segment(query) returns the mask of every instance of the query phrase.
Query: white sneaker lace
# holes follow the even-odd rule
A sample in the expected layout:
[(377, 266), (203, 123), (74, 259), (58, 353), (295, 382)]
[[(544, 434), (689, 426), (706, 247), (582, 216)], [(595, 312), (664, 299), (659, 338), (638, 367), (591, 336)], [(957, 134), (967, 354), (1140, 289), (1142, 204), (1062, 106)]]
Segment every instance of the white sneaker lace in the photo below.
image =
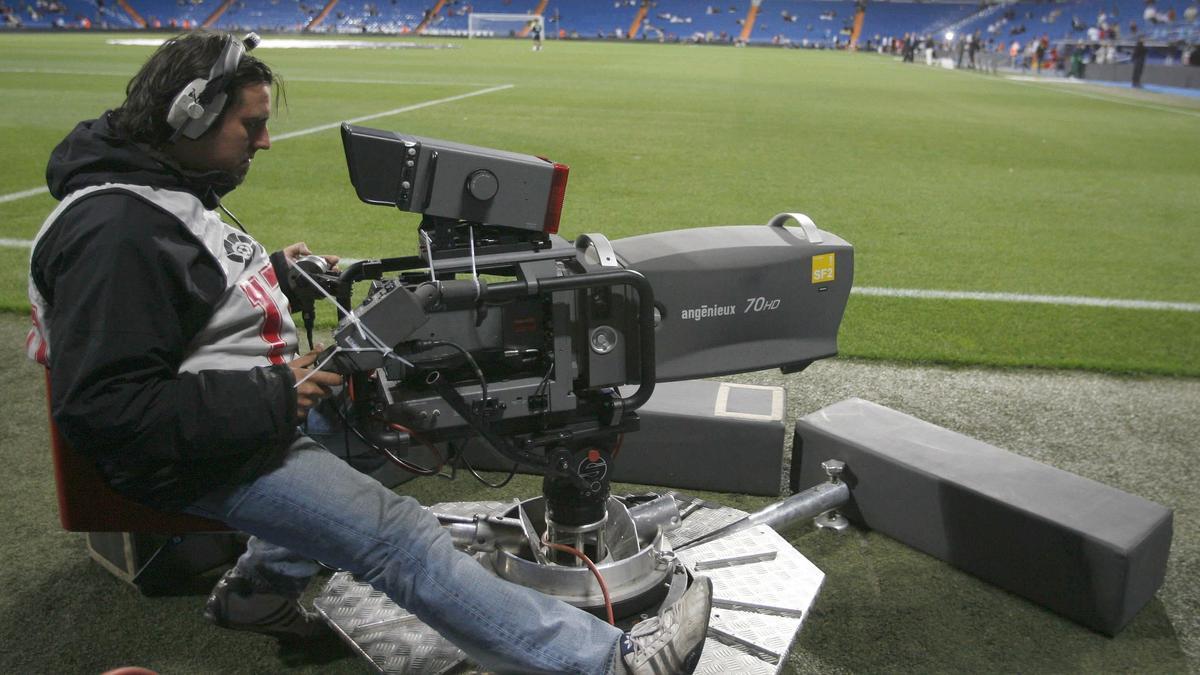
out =
[(659, 617), (655, 616), (639, 623), (632, 627), (628, 634), (630, 641), (639, 647), (644, 647), (647, 640), (654, 637), (659, 631), (661, 627), (661, 622)]

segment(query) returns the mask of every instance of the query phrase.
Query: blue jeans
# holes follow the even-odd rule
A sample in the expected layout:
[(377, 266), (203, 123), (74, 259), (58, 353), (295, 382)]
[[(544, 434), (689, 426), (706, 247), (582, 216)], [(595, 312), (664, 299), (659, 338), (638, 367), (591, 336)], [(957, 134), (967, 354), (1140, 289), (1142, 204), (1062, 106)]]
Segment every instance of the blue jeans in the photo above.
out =
[(207, 494), (188, 509), (192, 513), (218, 519), (253, 536), (247, 553), (238, 563), (239, 571), (286, 591), (290, 586), (301, 589), (318, 569), (313, 559), (350, 572), (407, 609), (485, 668), (505, 672), (611, 673), (621, 631), (586, 612), (494, 576), (468, 555), (456, 549), (436, 518), (411, 498), (399, 495), (349, 466), (306, 435), (300, 435), (281, 459), (251, 481)]

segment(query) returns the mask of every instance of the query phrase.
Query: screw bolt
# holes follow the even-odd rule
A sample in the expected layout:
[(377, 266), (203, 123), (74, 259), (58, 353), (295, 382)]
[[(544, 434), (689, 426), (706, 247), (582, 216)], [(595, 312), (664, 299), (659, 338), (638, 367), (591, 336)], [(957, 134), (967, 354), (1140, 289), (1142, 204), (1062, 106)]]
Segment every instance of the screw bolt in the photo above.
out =
[(840, 483), (840, 478), (844, 471), (845, 467), (845, 462), (838, 460), (831, 459), (823, 462), (821, 465), (832, 483)]

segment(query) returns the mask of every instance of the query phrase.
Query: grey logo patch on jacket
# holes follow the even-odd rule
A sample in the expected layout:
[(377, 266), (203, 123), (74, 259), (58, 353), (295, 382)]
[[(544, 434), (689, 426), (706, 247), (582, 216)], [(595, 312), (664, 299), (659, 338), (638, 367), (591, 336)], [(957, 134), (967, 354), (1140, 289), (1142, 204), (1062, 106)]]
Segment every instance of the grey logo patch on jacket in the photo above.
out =
[(231, 260), (238, 263), (243, 263), (250, 259), (254, 255), (257, 245), (255, 241), (248, 236), (237, 233), (231, 233), (224, 239), (224, 249), (227, 257)]

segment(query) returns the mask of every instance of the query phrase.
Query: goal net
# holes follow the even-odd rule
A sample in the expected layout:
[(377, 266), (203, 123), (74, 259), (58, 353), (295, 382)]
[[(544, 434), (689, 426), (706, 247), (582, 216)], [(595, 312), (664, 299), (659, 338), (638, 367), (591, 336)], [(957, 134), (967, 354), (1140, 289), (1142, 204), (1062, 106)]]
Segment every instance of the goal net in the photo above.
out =
[(531, 35), (532, 29), (536, 26), (545, 36), (543, 15), (537, 14), (479, 13), (473, 12), (468, 15), (468, 37), (506, 37), (523, 38)]

